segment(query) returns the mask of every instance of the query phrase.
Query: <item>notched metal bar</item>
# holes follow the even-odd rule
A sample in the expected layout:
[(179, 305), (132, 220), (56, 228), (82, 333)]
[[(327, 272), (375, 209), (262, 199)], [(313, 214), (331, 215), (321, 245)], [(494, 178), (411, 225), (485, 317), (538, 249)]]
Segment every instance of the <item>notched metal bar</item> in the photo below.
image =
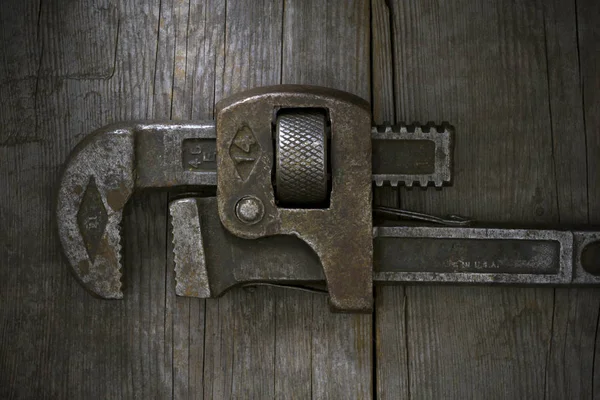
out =
[(440, 187), (451, 183), (452, 178), (453, 146), (454, 128), (445, 122), (438, 126), (431, 123), (422, 126), (418, 124), (408, 125), (404, 124), (376, 126), (372, 128), (373, 163), (372, 167), (373, 179), (377, 186), (388, 184), (395, 186), (402, 184), (411, 187), (415, 184), (425, 187), (429, 185)]

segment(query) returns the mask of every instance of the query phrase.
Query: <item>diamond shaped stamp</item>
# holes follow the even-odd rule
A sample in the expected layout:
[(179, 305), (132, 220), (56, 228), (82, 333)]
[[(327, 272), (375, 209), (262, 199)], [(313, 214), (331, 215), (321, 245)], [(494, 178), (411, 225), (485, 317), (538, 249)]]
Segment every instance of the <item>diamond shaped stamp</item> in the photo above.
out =
[(82, 199), (80, 207), (77, 216), (77, 222), (90, 260), (93, 264), (100, 241), (104, 233), (108, 219), (107, 211), (104, 205), (94, 177), (91, 176)]
[(249, 126), (243, 125), (236, 133), (229, 148), (229, 154), (233, 161), (237, 172), (241, 179), (245, 181), (250, 174), (261, 154), (261, 147)]

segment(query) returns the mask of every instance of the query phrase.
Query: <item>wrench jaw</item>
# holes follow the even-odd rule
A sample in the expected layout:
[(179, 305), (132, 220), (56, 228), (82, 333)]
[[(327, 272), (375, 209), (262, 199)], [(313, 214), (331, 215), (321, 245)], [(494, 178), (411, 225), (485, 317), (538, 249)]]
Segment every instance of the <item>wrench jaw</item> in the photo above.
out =
[(259, 284), (264, 284), (302, 288), (325, 285), (324, 271), (318, 256), (304, 240), (288, 235), (278, 235), (265, 238), (248, 240), (233, 235), (222, 225), (218, 214), (216, 197), (174, 199), (170, 204), (169, 208), (173, 227), (172, 234), (176, 289), (176, 295), (203, 298), (213, 298), (218, 297), (235, 287)]
[(84, 287), (96, 296), (107, 299), (121, 299), (123, 295), (121, 288), (121, 260), (120, 225), (124, 208), (134, 189), (134, 131), (130, 126), (121, 124), (108, 126), (98, 130), (79, 143), (71, 155), (63, 171), (58, 192), (56, 213), (58, 225), (58, 231), (63, 250), (74, 274)]
[[(264, 87), (245, 92), (221, 101), (217, 106), (216, 127), (217, 135), (217, 192), (218, 210), (221, 222), (230, 233), (241, 238), (256, 239), (277, 235), (293, 235), (307, 243), (319, 257), (327, 283), (331, 309), (337, 312), (371, 312), (373, 305), (372, 274), (373, 253), (371, 208), (372, 192), (370, 119), (369, 105), (362, 99), (347, 93), (325, 88), (295, 85), (283, 85), (276, 87)], [(324, 110), (329, 117), (331, 129), (330, 137), (331, 189), (329, 205), (311, 206), (304, 204), (287, 207), (276, 198), (272, 181), (274, 158), (272, 122), (274, 114), (281, 112), (306, 112), (306, 108)], [(289, 162), (301, 170), (308, 170), (305, 156)], [(289, 140), (303, 141), (307, 136), (305, 132)], [(322, 144), (314, 140), (315, 147), (320, 149)]]
[(77, 279), (92, 293), (102, 298), (111, 299), (122, 299), (120, 225), (125, 205), (135, 190), (148, 189), (178, 191), (191, 187), (197, 194), (207, 189), (210, 193), (216, 183), (216, 173), (214, 163), (214, 123), (175, 123), (168, 121), (147, 121), (115, 124), (97, 130), (76, 146), (66, 164), (62, 174), (58, 194), (56, 211), (59, 235), (64, 253)]

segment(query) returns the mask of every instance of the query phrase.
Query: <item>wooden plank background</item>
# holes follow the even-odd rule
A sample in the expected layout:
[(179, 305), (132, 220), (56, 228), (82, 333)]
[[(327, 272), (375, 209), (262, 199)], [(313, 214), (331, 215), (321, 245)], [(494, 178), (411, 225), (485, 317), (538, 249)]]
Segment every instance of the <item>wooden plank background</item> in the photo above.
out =
[(306, 83), (342, 88), (372, 101), (375, 121), (449, 120), (457, 127), (455, 185), (441, 192), (384, 188), (376, 192), (376, 202), (436, 213), (459, 213), (483, 220), (531, 223), (600, 224), (600, 4), (596, 1), (389, 0), (322, 1), (282, 0), (223, 1), (215, 0), (129, 0), (119, 1), (7, 0), (0, 3), (0, 235), (0, 398), (331, 398), (335, 399), (398, 398), (594, 398), (600, 394), (599, 372), (595, 369), (600, 301), (599, 289), (512, 288), (415, 286), (377, 288), (374, 315), (330, 315), (324, 296), (270, 288), (233, 291), (220, 299), (204, 300), (175, 297), (166, 194), (139, 195), (128, 206), (124, 229), (126, 299), (119, 301), (93, 300), (73, 279), (60, 253), (53, 220), (53, 199), (61, 166), (73, 146), (93, 129), (114, 121), (151, 118), (212, 119), (215, 101), (244, 89), (267, 84)]

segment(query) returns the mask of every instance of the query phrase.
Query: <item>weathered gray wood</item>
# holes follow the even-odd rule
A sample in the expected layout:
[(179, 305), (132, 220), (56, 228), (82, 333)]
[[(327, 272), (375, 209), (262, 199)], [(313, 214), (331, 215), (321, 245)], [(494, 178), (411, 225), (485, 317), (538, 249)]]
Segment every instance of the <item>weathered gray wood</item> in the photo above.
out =
[[(371, 7), (371, 78), (373, 87), (371, 96), (372, 104), (373, 122), (376, 124), (395, 123), (393, 64), (392, 41), (389, 9), (383, 0), (371, 0)], [(375, 189), (373, 201), (375, 205), (394, 207), (399, 207), (398, 187), (385, 186), (385, 187)]]
[(119, 21), (117, 9), (110, 0), (96, 0), (92, 3), (84, 2), (72, 2), (67, 5), (62, 0), (51, 0), (43, 3), (33, 3), (41, 9), (38, 40), (45, 52), (39, 67), (39, 73), (42, 77), (47, 76), (75, 79), (109, 79), (114, 72), (116, 52), (116, 47), (119, 31)]
[[(47, 354), (50, 342), (45, 335), (46, 326), (55, 324), (51, 316), (56, 312), (56, 306), (48, 309), (43, 305), (50, 303), (51, 295), (49, 288), (52, 281), (52, 261), (45, 250), (52, 244), (47, 239), (35, 246), (31, 246), (27, 238), (37, 236), (39, 232), (47, 232), (50, 228), (50, 216), (44, 205), (45, 200), (40, 196), (37, 186), (41, 181), (41, 174), (48, 176), (53, 174), (38, 170), (38, 161), (31, 157), (39, 156), (44, 152), (40, 143), (30, 143), (17, 146), (0, 147), (0, 179), (2, 186), (0, 193), (0, 221), (5, 232), (15, 232), (14, 234), (3, 236), (2, 243), (0, 276), (2, 283), (0, 298), (2, 320), (0, 331), (0, 397), (7, 398), (19, 396), (24, 398), (33, 397), (41, 391), (40, 381), (50, 372), (47, 365), (33, 364), (38, 358), (38, 354)], [(30, 298), (32, 292), (36, 297)], [(29, 278), (35, 281), (28, 283)]]
[[(8, 1), (0, 3), (0, 117), (0, 222), (3, 232), (0, 248), (0, 398), (370, 398), (374, 375), (378, 397), (594, 398), (600, 392), (597, 359), (599, 292), (594, 289), (529, 289), (432, 287), (384, 288), (377, 291), (377, 316), (330, 315), (324, 296), (269, 288), (237, 290), (218, 300), (175, 298), (165, 195), (137, 196), (127, 210), (124, 237), (126, 299), (117, 302), (94, 299), (75, 282), (61, 256), (53, 223), (53, 199), (61, 164), (74, 145), (93, 129), (114, 121), (151, 118), (212, 119), (215, 101), (244, 88), (271, 83), (313, 83), (348, 90), (373, 101), (374, 121), (448, 119), (458, 127), (456, 185), (441, 192), (401, 191), (404, 207), (442, 213), (458, 212), (489, 220), (545, 222), (600, 222), (600, 148), (598, 28), (600, 9), (596, 1), (546, 2), (391, 2), (392, 27), (383, 0), (371, 1), (372, 60), (369, 56), (369, 2), (271, 1), (236, 2), (171, 0), (110, 2)], [(377, 203), (398, 205), (398, 190), (376, 191)], [(375, 355), (372, 346), (372, 323), (375, 327)], [(395, 99), (385, 89), (394, 88)]]
[(577, 1), (578, 39), (578, 51), (581, 73), (580, 81), (582, 96), (581, 100), (583, 109), (585, 125), (585, 136), (587, 147), (587, 169), (589, 220), (593, 223), (600, 224), (600, 165), (600, 113), (598, 112), (600, 103), (600, 58), (598, 54), (598, 44), (600, 40), (600, 27), (598, 23), (600, 19), (600, 4), (594, 0)]
[(42, 53), (42, 45), (39, 40), (40, 33), (39, 26), (36, 24), (40, 9), (38, 2), (30, 1), (20, 2), (1, 2), (0, 7), (0, 58), (0, 117), (3, 122), (0, 132), (0, 145), (8, 145), (38, 140), (39, 136), (36, 127), (37, 121), (35, 107), (37, 96), (37, 79)]
[[(577, 47), (581, 72), (580, 81), (581, 99), (584, 117), (584, 126), (587, 151), (586, 155), (587, 171), (588, 216), (591, 224), (600, 225), (600, 116), (598, 111), (600, 107), (600, 58), (598, 54), (598, 43), (600, 43), (600, 3), (590, 0), (576, 2), (577, 7), (578, 35)], [(592, 381), (591, 397), (596, 398), (600, 393), (600, 368), (595, 367), (600, 358), (600, 332), (599, 328), (600, 315), (596, 321), (596, 333), (593, 351), (593, 361), (591, 373), (587, 371)], [(592, 351), (588, 347), (586, 355)], [(598, 307), (595, 311), (598, 316)], [(583, 154), (579, 154), (582, 159)]]
[(597, 318), (600, 305), (600, 295), (597, 289), (556, 289), (553, 309), (552, 336), (544, 369), (546, 373), (546, 398), (553, 399), (578, 398), (595, 398), (593, 388), (595, 380), (593, 375), (595, 362), (595, 348), (597, 329)]
[[(588, 216), (588, 200), (594, 201), (594, 197), (588, 198), (588, 175), (586, 157), (586, 131), (584, 127), (582, 96), (581, 76), (576, 23), (577, 19), (575, 3), (549, 1), (545, 3), (545, 30), (547, 51), (549, 103), (552, 120), (553, 160), (556, 176), (558, 219), (563, 224), (584, 224), (590, 222)], [(595, 363), (594, 351), (600, 303), (600, 291), (596, 289), (556, 289), (553, 308), (552, 336), (545, 368), (546, 374), (546, 398), (594, 398), (592, 373)], [(600, 156), (597, 152), (591, 156), (597, 160)], [(596, 84), (596, 91), (600, 84)]]
[[(44, 38), (45, 75), (37, 75), (36, 124), (27, 125), (24, 137), (32, 137), (27, 133), (33, 130), (40, 143), (4, 148), (9, 165), (1, 170), (10, 175), (20, 174), (18, 181), (2, 180), (2, 196), (8, 212), (19, 220), (13, 230), (14, 256), (27, 255), (28, 259), (2, 260), (2, 283), (11, 278), (14, 293), (2, 288), (7, 295), (2, 307), (15, 313), (13, 318), (4, 319), (2, 337), (22, 341), (21, 345), (2, 340), (2, 362), (12, 366), (10, 370), (2, 369), (2, 379), (10, 379), (10, 384), (2, 386), (7, 398), (96, 398), (167, 397), (171, 395), (172, 364), (170, 315), (164, 311), (165, 299), (166, 196), (135, 200), (131, 206), (124, 230), (127, 237), (124, 250), (127, 265), (125, 282), (128, 286), (126, 299), (120, 302), (108, 302), (94, 299), (74, 281), (60, 255), (53, 224), (53, 200), (60, 166), (74, 144), (93, 129), (115, 120), (149, 117), (163, 115), (162, 109), (155, 113), (150, 106), (152, 94), (170, 89), (153, 84), (157, 44), (158, 4), (122, 2), (110, 5), (109, 15), (118, 15), (119, 40), (111, 38), (109, 52), (117, 55), (112, 79), (98, 79), (96, 65), (84, 62), (76, 64), (76, 76), (63, 73), (61, 61), (73, 61), (56, 38)], [(31, 21), (45, 31), (54, 24), (52, 19), (65, 14), (73, 16), (64, 24), (88, 23), (85, 38), (62, 38), (76, 41), (78, 48), (103, 42), (108, 22), (101, 19), (96, 26), (69, 13), (69, 3), (42, 3), (38, 18)], [(23, 188), (25, 196), (14, 196), (14, 188)], [(14, 320), (23, 320), (22, 326), (14, 325)], [(28, 60), (19, 59), (25, 66)]]
[(586, 132), (584, 128), (584, 118), (582, 104), (582, 91), (578, 45), (575, 3), (553, 0), (546, 0), (544, 4), (544, 29), (546, 48), (548, 95), (548, 105), (551, 115), (552, 161), (554, 166), (557, 197), (557, 215), (560, 222), (566, 224), (585, 224), (589, 222), (588, 213), (588, 179), (586, 158), (581, 156), (586, 154)]
[[(576, 23), (572, 6), (549, 2), (525, 3), (460, 1), (446, 4), (431, 2), (392, 2), (397, 118), (403, 120), (448, 120), (457, 126), (455, 185), (441, 192), (401, 191), (402, 207), (436, 213), (462, 213), (482, 220), (555, 223), (586, 221), (585, 168), (577, 154), (583, 150), (581, 109), (578, 93), (578, 67), (574, 56)], [(433, 398), (530, 398), (590, 395), (590, 381), (581, 377), (591, 373), (591, 344), (598, 308), (597, 291), (559, 291), (555, 294), (553, 289), (409, 287), (403, 293), (401, 288), (384, 288), (379, 291), (377, 319), (378, 388), (382, 399), (402, 396)], [(587, 320), (577, 310), (581, 306), (592, 314)], [(393, 376), (410, 375), (406, 382), (394, 381)], [(574, 372), (564, 369), (564, 363), (578, 367)], [(589, 351), (578, 361), (585, 348)], [(572, 343), (576, 335), (581, 342)]]
[(376, 124), (381, 124), (386, 122), (395, 123), (394, 94), (394, 67), (392, 47), (391, 16), (388, 8), (384, 0), (371, 0), (371, 61), (372, 69), (371, 74), (372, 78), (372, 97), (373, 119)]
[(409, 399), (411, 380), (409, 362), (409, 356), (407, 326), (407, 299), (406, 295), (407, 289), (404, 285), (393, 288), (379, 287), (376, 291), (375, 327), (376, 374), (376, 393), (378, 399)]
[[(409, 371), (407, 367), (407, 339), (404, 331), (397, 328), (403, 325), (406, 314), (404, 299), (405, 289), (402, 285), (391, 290), (381, 287), (375, 288), (375, 311), (374, 315), (375, 357), (376, 396), (383, 399), (392, 398), (408, 398)], [(372, 105), (374, 123), (379, 124), (386, 122), (395, 123), (394, 82), (394, 64), (392, 46), (392, 31), (390, 10), (384, 0), (371, 0), (371, 9), (372, 80), (373, 84)], [(387, 186), (375, 188), (373, 203), (377, 205), (399, 207), (400, 201), (398, 188)]]

